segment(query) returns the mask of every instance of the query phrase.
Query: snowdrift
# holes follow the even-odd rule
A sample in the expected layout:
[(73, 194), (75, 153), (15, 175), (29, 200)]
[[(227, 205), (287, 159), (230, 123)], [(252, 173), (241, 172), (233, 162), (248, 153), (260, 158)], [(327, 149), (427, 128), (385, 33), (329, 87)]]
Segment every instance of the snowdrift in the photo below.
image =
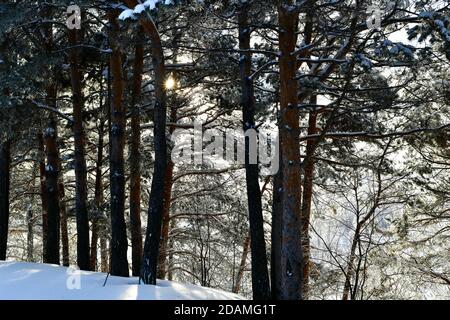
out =
[(110, 276), (105, 284), (106, 274), (102, 273), (79, 271), (72, 268), (67, 268), (54, 265), (17, 262), (2, 262), (0, 264), (0, 300), (7, 300), (243, 300), (244, 298), (235, 294), (213, 289), (167, 281), (158, 281), (156, 286), (139, 285), (138, 278), (123, 278)]

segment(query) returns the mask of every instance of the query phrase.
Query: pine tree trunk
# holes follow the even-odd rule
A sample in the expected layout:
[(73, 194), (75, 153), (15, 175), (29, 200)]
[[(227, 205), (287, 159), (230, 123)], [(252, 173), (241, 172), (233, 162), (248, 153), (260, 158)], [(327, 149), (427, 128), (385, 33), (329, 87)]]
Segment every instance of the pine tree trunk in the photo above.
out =
[[(149, 204), (148, 222), (141, 269), (141, 278), (145, 284), (156, 285), (160, 241), (163, 215), (164, 205), (164, 185), (166, 178), (167, 156), (166, 129), (166, 114), (167, 110), (166, 101), (166, 94), (164, 86), (164, 82), (166, 78), (165, 61), (161, 40), (156, 25), (151, 21), (144, 18), (141, 22), (144, 29), (149, 36), (152, 44), (152, 61), (154, 69), (155, 87), (154, 130), (154, 138), (155, 162)], [(129, 5), (136, 5), (136, 1), (132, 0), (126, 2)]]
[[(43, 134), (44, 138), (47, 163), (45, 167), (46, 183), (47, 207), (48, 205), (47, 220), (47, 234), (43, 262), (51, 264), (59, 264), (60, 262), (59, 246), (60, 242), (60, 211), (59, 188), (58, 183), (60, 163), (57, 142), (57, 125), (55, 116), (51, 113), (47, 126), (44, 130)], [(55, 108), (57, 95), (56, 85), (52, 84), (47, 87), (47, 104)]]
[(10, 191), (10, 181), (11, 159), (11, 141), (2, 141), (0, 144), (0, 260), (6, 260), (7, 245), (8, 239), (8, 229), (10, 209), (9, 199)]
[(59, 189), (60, 195), (59, 193), (60, 199), (60, 221), (62, 252), (63, 266), (67, 267), (70, 266), (70, 255), (69, 246), (68, 223), (68, 219), (66, 205), (65, 192), (63, 178), (64, 177), (60, 176)]
[[(273, 188), (272, 211), (272, 222), (271, 245), (271, 283), (272, 299), (275, 300), (279, 298), (281, 293), (281, 248), (282, 212), (281, 200), (282, 180), (282, 172), (281, 170), (274, 176)], [(279, 160), (281, 164), (282, 155), (280, 155)]]
[(143, 245), (142, 240), (141, 211), (141, 165), (140, 142), (141, 138), (140, 121), (140, 107), (143, 69), (144, 55), (143, 32), (142, 27), (139, 30), (135, 51), (132, 101), (131, 104), (131, 131), (130, 154), (130, 222), (132, 249), (132, 272), (133, 276), (139, 276), (141, 267), (142, 249)]
[[(169, 246), (170, 239), (169, 238), (172, 222), (171, 223), (170, 215), (172, 204), (172, 194), (174, 169), (175, 165), (169, 156), (166, 171), (166, 178), (164, 188), (164, 204), (163, 215), (162, 230), (158, 268), (158, 279), (165, 279), (170, 267), (170, 263), (168, 253), (171, 254)], [(173, 63), (177, 63), (179, 52), (178, 48), (182, 33), (178, 30), (176, 30), (172, 40), (173, 51), (172, 56)], [(170, 123), (177, 123), (178, 119), (178, 107), (170, 107)], [(170, 126), (169, 131), (169, 137), (175, 132), (175, 126)]]
[(41, 214), (42, 220), (42, 260), (45, 255), (46, 249), (47, 239), (46, 241), (48, 231), (47, 214), (48, 209), (47, 202), (48, 197), (47, 196), (46, 188), (45, 167), (45, 153), (44, 140), (42, 132), (38, 134), (38, 141), (39, 155), (40, 153), (39, 160), (39, 165), (40, 187), (41, 208), (42, 212)]
[[(313, 140), (308, 140), (306, 150), (306, 157), (304, 161), (303, 197), (302, 204), (302, 215), (301, 219), (302, 237), (303, 259), (304, 263), (303, 270), (303, 299), (308, 299), (309, 293), (310, 259), (310, 246), (309, 229), (311, 213), (313, 188), (314, 173), (315, 163), (314, 156), (316, 148), (316, 142)], [(312, 111), (309, 115), (309, 122), (308, 135), (313, 135), (317, 133), (317, 112)], [(317, 99), (315, 96), (311, 101), (312, 104), (317, 104)]]
[[(152, 61), (154, 69), (155, 86), (154, 133), (155, 161), (150, 197), (147, 228), (140, 276), (145, 284), (156, 284), (160, 242), (162, 224), (164, 205), (164, 186), (167, 163), (166, 122), (167, 113), (166, 96), (164, 85), (166, 78), (165, 59), (161, 39), (157, 28), (153, 21), (143, 17), (140, 22), (145, 31), (149, 37), (152, 45)], [(135, 0), (126, 0), (127, 7), (134, 7), (139, 3)]]
[(37, 166), (33, 166), (32, 181), (32, 194), (27, 211), (26, 222), (27, 220), (27, 262), (34, 262), (34, 213), (33, 209), (34, 199), (35, 185)]
[(281, 144), (280, 151), (282, 155), (281, 168), (282, 172), (281, 195), (282, 224), (281, 235), (281, 286), (278, 298), (284, 300), (297, 300), (302, 298), (302, 278), (303, 274), (302, 267), (303, 260), (302, 255), (300, 218), (301, 218), (300, 146), (299, 139), (300, 134), (298, 100), (298, 84), (295, 78), (297, 68), (295, 52), (296, 48), (296, 33), (298, 21), (298, 10), (292, 10), (292, 4), (288, 0), (289, 4), (281, 4), (278, 11), (281, 30), (279, 34), (279, 44), (281, 53), (280, 62), (280, 117), (279, 128)]
[[(170, 216), (172, 197), (173, 179), (174, 169), (175, 165), (169, 157), (168, 162), (166, 169), (166, 178), (164, 186), (164, 203), (163, 216), (162, 231), (160, 249), (159, 255), (158, 278), (163, 279), (166, 277), (168, 266), (166, 265), (169, 239), (170, 227)], [(170, 122), (175, 123), (177, 122), (177, 108), (171, 108), (170, 115)], [(169, 135), (172, 135), (175, 131), (175, 127), (171, 126), (169, 130)]]
[(74, 121), (73, 128), (75, 147), (75, 165), (76, 187), (76, 203), (77, 239), (77, 261), (78, 267), (82, 270), (89, 270), (89, 262), (90, 258), (89, 245), (89, 225), (87, 205), (87, 174), (85, 154), (85, 135), (83, 127), (83, 108), (82, 79), (79, 67), (78, 49), (75, 47), (78, 43), (78, 35), (76, 29), (68, 30), (69, 38), (69, 43), (72, 47), (69, 54), (71, 81), (73, 100), (73, 119)]
[[(101, 230), (100, 222), (101, 214), (100, 210), (103, 204), (103, 173), (102, 168), (103, 158), (104, 138), (104, 134), (105, 124), (104, 115), (100, 120), (98, 136), (97, 149), (97, 154), (95, 174), (95, 199), (96, 213), (92, 219), (92, 234), (91, 245), (90, 262), (90, 266), (91, 270), (96, 271), (97, 269), (97, 260), (98, 252), (97, 248), (98, 244), (98, 240), (100, 236)], [(103, 101), (101, 96), (100, 99), (100, 109), (103, 109)], [(103, 94), (103, 90), (101, 88), (101, 95)]]
[(124, 81), (122, 71), (122, 50), (120, 46), (119, 39), (120, 26), (117, 20), (117, 12), (110, 16), (110, 43), (112, 51), (110, 62), (112, 81), (111, 125), (110, 160), (110, 179), (111, 209), (111, 274), (117, 276), (128, 277), (129, 273), (127, 256), (128, 242), (127, 244), (126, 226), (124, 214), (125, 198), (124, 156), (126, 116), (124, 102)]
[[(262, 208), (261, 192), (259, 182), (259, 173), (258, 164), (250, 164), (250, 157), (251, 148), (250, 143), (255, 143), (246, 138), (245, 145), (245, 161), (248, 205), (249, 213), (251, 244), (252, 283), (253, 291), (253, 299), (260, 300), (270, 299), (270, 284), (268, 271), (266, 247), (264, 233), (264, 224)], [(241, 103), (243, 114), (244, 132), (250, 129), (255, 129), (255, 102), (253, 82), (250, 77), (252, 72), (252, 56), (250, 52), (251, 31), (249, 26), (248, 7), (243, 5), (240, 10), (238, 15), (239, 33), (239, 45), (241, 50), (246, 50), (241, 55), (240, 64), (241, 92)]]
[[(170, 228), (170, 215), (173, 181), (174, 163), (169, 159), (166, 171), (166, 180), (164, 188), (164, 204), (163, 217), (162, 232), (160, 250), (159, 255), (158, 278), (163, 280), (166, 276), (167, 270), (167, 266), (166, 264), (168, 247)], [(171, 134), (173, 133), (173, 129), (171, 127)]]

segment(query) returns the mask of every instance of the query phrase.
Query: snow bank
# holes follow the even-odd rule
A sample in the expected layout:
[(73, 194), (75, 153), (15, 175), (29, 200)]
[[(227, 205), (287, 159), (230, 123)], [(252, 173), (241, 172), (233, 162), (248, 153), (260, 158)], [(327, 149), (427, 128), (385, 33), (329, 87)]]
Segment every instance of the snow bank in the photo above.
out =
[(54, 265), (16, 262), (2, 262), (0, 264), (0, 300), (129, 300), (242, 300), (243, 298), (235, 294), (213, 289), (167, 281), (158, 281), (157, 286), (138, 285), (138, 278), (131, 278), (109, 277), (105, 287), (103, 287), (107, 274), (101, 273), (79, 271)]

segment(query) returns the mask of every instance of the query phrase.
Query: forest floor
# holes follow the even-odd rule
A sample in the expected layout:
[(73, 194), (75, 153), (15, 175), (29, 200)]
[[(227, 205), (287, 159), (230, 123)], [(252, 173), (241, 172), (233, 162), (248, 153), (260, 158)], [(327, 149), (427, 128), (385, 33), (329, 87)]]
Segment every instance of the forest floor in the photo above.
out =
[(123, 278), (109, 276), (106, 282), (107, 275), (103, 273), (79, 271), (69, 268), (53, 265), (18, 262), (0, 262), (0, 300), (241, 300), (245, 298), (235, 294), (208, 288), (168, 281), (158, 281), (156, 286), (139, 285), (138, 278)]

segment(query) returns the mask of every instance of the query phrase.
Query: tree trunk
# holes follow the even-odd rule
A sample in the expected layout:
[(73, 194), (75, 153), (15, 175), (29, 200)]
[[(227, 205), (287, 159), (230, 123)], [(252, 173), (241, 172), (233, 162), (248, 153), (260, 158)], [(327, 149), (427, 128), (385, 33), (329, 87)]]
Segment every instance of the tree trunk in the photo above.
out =
[(125, 108), (123, 103), (124, 95), (124, 81), (122, 71), (122, 50), (118, 39), (119, 35), (120, 29), (116, 16), (110, 18), (112, 30), (110, 38), (113, 51), (111, 57), (112, 87), (111, 124), (111, 152), (110, 156), (111, 180), (111, 220), (112, 224), (111, 253), (111, 273), (114, 275), (127, 277), (129, 274), (127, 256), (127, 245), (126, 226), (124, 216), (125, 194), (124, 159), (125, 133)]
[[(162, 233), (161, 240), (159, 257), (158, 276), (160, 279), (164, 279), (167, 273), (168, 267), (166, 264), (167, 260), (167, 255), (169, 239), (170, 227), (170, 216), (172, 197), (173, 179), (174, 169), (175, 165), (169, 157), (168, 162), (166, 169), (166, 178), (164, 186), (164, 205), (163, 214)], [(177, 122), (177, 108), (171, 108), (170, 117), (170, 122), (175, 123)], [(171, 126), (169, 130), (169, 135), (172, 135), (175, 131), (175, 127)]]
[(111, 123), (110, 164), (110, 182), (111, 206), (111, 274), (116, 276), (129, 277), (127, 254), (128, 245), (127, 241), (126, 226), (124, 215), (125, 195), (124, 160), (125, 132), (125, 107), (123, 103), (124, 97), (124, 81), (122, 71), (122, 50), (120, 46), (119, 37), (120, 27), (117, 18), (117, 13), (110, 15), (110, 43), (112, 50), (110, 61), (112, 80)]
[[(165, 61), (161, 39), (156, 26), (150, 19), (142, 18), (141, 24), (151, 40), (152, 46), (152, 61), (154, 69), (155, 86), (154, 128), (155, 163), (149, 202), (149, 208), (147, 228), (140, 276), (145, 284), (156, 284), (160, 242), (162, 222), (164, 206), (164, 184), (166, 176), (167, 158), (166, 129), (166, 94), (164, 86), (164, 82), (166, 78)], [(138, 4), (136, 0), (127, 0), (126, 2), (129, 7), (134, 7)]]
[[(272, 299), (276, 300), (280, 297), (281, 291), (281, 247), (282, 213), (281, 201), (282, 179), (282, 172), (281, 170), (274, 176), (273, 188), (272, 211), (272, 222), (271, 245), (271, 283)], [(279, 160), (281, 164), (282, 154)]]
[(296, 57), (294, 53), (296, 48), (296, 32), (298, 21), (298, 11), (292, 9), (290, 0), (287, 4), (280, 4), (279, 9), (279, 21), (281, 29), (279, 35), (279, 44), (281, 53), (280, 62), (280, 117), (279, 128), (281, 144), (280, 151), (282, 155), (281, 164), (282, 175), (281, 192), (282, 227), (281, 232), (281, 286), (278, 298), (284, 300), (297, 300), (302, 298), (302, 262), (301, 229), (300, 225), (301, 205), (300, 152), (299, 136), (300, 132), (298, 102), (298, 84), (296, 78)]
[(165, 279), (168, 268), (166, 264), (168, 247), (170, 228), (170, 214), (172, 193), (173, 181), (174, 163), (169, 159), (166, 171), (166, 180), (164, 188), (164, 202), (163, 219), (161, 241), (159, 256), (158, 278)]
[(155, 162), (149, 204), (149, 215), (141, 271), (141, 278), (145, 284), (156, 284), (159, 250), (164, 204), (164, 185), (166, 178), (167, 156), (166, 133), (166, 94), (164, 86), (165, 76), (165, 66), (163, 50), (161, 40), (157, 31), (156, 26), (151, 22), (145, 19), (147, 28), (146, 29), (150, 36), (152, 43), (152, 57), (155, 74), (155, 97), (156, 99), (154, 111), (154, 134)]
[[(253, 298), (256, 300), (261, 300), (270, 299), (270, 284), (268, 271), (266, 247), (264, 233), (264, 224), (262, 208), (261, 192), (259, 182), (259, 173), (258, 164), (250, 164), (250, 158), (251, 147), (250, 144), (255, 142), (245, 137), (245, 160), (248, 206), (249, 210), (251, 255)], [(243, 114), (244, 132), (250, 129), (255, 129), (255, 102), (253, 82), (250, 77), (252, 72), (252, 56), (250, 52), (251, 31), (249, 26), (248, 5), (243, 5), (240, 10), (238, 15), (239, 33), (239, 43), (240, 49), (247, 52), (241, 53), (240, 66), (241, 90), (241, 102)]]
[(39, 155), (40, 153), (39, 160), (39, 164), (40, 186), (40, 193), (42, 213), (41, 215), (42, 217), (42, 260), (45, 255), (47, 240), (46, 241), (48, 231), (47, 214), (48, 209), (47, 202), (48, 197), (47, 196), (46, 186), (45, 169), (45, 153), (44, 140), (42, 132), (38, 134), (38, 141)]
[(59, 193), (60, 199), (60, 221), (62, 252), (63, 266), (67, 267), (70, 266), (70, 255), (69, 246), (68, 223), (68, 219), (66, 205), (65, 192), (63, 178), (64, 177), (60, 176), (59, 189), (60, 195)]
[[(312, 202), (313, 186), (315, 162), (314, 157), (317, 144), (315, 140), (308, 140), (306, 150), (306, 157), (303, 164), (304, 168), (303, 193), (301, 225), (302, 231), (302, 237), (303, 259), (304, 263), (303, 270), (303, 298), (308, 299), (309, 295), (309, 291), (310, 259), (310, 246), (309, 229), (311, 212)], [(313, 135), (317, 133), (317, 112), (314, 111), (309, 113), (309, 122), (308, 135)], [(310, 104), (316, 104), (318, 99), (314, 96)]]
[(10, 181), (11, 159), (11, 141), (4, 141), (0, 143), (0, 260), (6, 260), (7, 245), (8, 235), (8, 229), (10, 209), (9, 199), (10, 191)]
[[(47, 220), (47, 234), (43, 262), (51, 264), (59, 264), (60, 262), (59, 246), (60, 234), (60, 211), (59, 188), (58, 183), (60, 163), (57, 142), (57, 124), (55, 116), (51, 113), (47, 126), (44, 130), (43, 134), (44, 138), (47, 163), (45, 167), (46, 183), (47, 207), (48, 205)], [(47, 104), (56, 109), (57, 89), (55, 84), (50, 84), (47, 88)]]
[(34, 202), (35, 184), (37, 167), (35, 162), (35, 164), (32, 170), (33, 170), (32, 177), (32, 194), (27, 211), (27, 215), (26, 219), (27, 223), (27, 262), (34, 262), (34, 213), (33, 208)]
[[(175, 165), (169, 156), (166, 171), (166, 178), (164, 188), (164, 205), (163, 214), (162, 231), (160, 248), (158, 270), (158, 278), (163, 280), (166, 276), (170, 267), (170, 263), (168, 255), (169, 248), (168, 248), (170, 240), (169, 238), (172, 222), (171, 224), (170, 214), (172, 206), (172, 194), (174, 169)], [(176, 65), (179, 53), (178, 50), (179, 42), (182, 36), (181, 30), (176, 30), (172, 40), (173, 51), (172, 58), (173, 63)], [(170, 123), (177, 123), (178, 119), (178, 107), (170, 107)], [(169, 137), (175, 132), (175, 126), (170, 126), (169, 131)]]
[(139, 276), (141, 267), (142, 249), (141, 204), (141, 165), (140, 142), (141, 138), (140, 121), (140, 107), (143, 69), (144, 56), (143, 31), (141, 27), (137, 36), (137, 40), (135, 52), (132, 101), (131, 102), (131, 132), (130, 155), (130, 222), (132, 249), (132, 272), (133, 276)]
[(360, 235), (360, 233), (362, 225), (358, 222), (352, 242), (352, 244), (347, 264), (345, 279), (344, 285), (343, 296), (342, 300), (348, 300), (351, 293), (351, 281), (354, 274), (354, 262), (356, 258), (356, 250), (358, 243)]
[[(98, 129), (97, 156), (96, 162), (95, 177), (95, 200), (96, 212), (92, 218), (92, 236), (91, 243), (90, 264), (91, 270), (96, 271), (97, 269), (97, 260), (98, 252), (97, 248), (98, 244), (98, 240), (100, 236), (101, 231), (100, 220), (102, 216), (101, 211), (103, 203), (103, 173), (102, 168), (103, 158), (104, 138), (105, 122), (104, 113), (102, 115)], [(100, 99), (100, 109), (103, 110), (103, 101), (102, 97), (103, 91), (102, 83), (101, 82)], [(109, 108), (106, 110), (109, 111)]]
[(240, 290), (243, 277), (245, 270), (246, 267), (248, 254), (250, 246), (250, 236), (247, 236), (244, 241), (243, 247), (243, 251), (239, 268), (236, 278), (235, 284), (233, 288), (232, 292), (237, 294)]
[(73, 97), (73, 119), (74, 121), (73, 128), (75, 147), (75, 165), (76, 187), (76, 208), (77, 234), (77, 261), (78, 267), (82, 270), (89, 270), (89, 262), (90, 258), (89, 245), (89, 225), (87, 205), (87, 174), (85, 154), (85, 136), (83, 128), (83, 105), (82, 82), (81, 73), (79, 69), (79, 63), (78, 50), (76, 46), (78, 43), (78, 34), (76, 29), (68, 30), (69, 38), (69, 44), (73, 47), (69, 52), (72, 93)]

